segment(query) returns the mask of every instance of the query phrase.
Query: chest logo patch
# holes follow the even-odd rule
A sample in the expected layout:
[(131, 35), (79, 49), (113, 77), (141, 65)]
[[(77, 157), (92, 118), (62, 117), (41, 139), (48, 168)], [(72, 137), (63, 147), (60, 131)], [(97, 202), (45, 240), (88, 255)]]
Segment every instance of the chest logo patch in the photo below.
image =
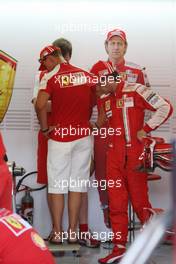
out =
[(134, 107), (134, 98), (132, 97), (127, 97), (124, 99), (125, 105), (125, 107)]
[(116, 102), (116, 106), (117, 108), (121, 108), (124, 107), (124, 99), (117, 99)]
[(116, 101), (116, 107), (119, 108), (127, 107), (125, 108), (134, 107), (134, 101), (133, 97), (125, 97), (127, 98), (122, 99), (124, 98), (118, 99)]

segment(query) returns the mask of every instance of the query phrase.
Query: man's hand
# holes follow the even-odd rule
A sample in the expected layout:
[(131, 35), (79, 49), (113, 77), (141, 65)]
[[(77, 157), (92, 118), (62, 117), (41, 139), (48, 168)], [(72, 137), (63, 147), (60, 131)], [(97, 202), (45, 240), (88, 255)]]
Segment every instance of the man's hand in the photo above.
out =
[(103, 105), (100, 109), (99, 113), (98, 114), (98, 118), (96, 122), (90, 122), (90, 127), (91, 125), (92, 130), (95, 129), (101, 129), (101, 128), (107, 120), (107, 118), (103, 108)]
[(108, 82), (101, 84), (101, 83), (96, 85), (96, 93), (98, 97), (99, 97), (104, 94), (107, 94), (115, 92), (117, 88), (118, 83), (114, 82)]
[(103, 107), (101, 107), (99, 112), (97, 121), (96, 124), (99, 125), (97, 126), (101, 128), (103, 125), (107, 120), (107, 118), (104, 110)]
[(41, 130), (42, 134), (47, 138), (49, 138), (50, 131), (51, 133), (55, 128), (55, 126), (51, 126), (47, 129), (42, 131), (42, 128)]
[(137, 132), (137, 136), (138, 140), (142, 141), (143, 138), (147, 136), (147, 133), (142, 129)]
[[(51, 112), (52, 107), (51, 104), (51, 100), (48, 100), (46, 108), (47, 110), (47, 112)], [(31, 102), (34, 106), (35, 112), (36, 110), (36, 106), (37, 98), (34, 97), (31, 101)]]
[(48, 128), (47, 119), (47, 103), (49, 99), (49, 94), (44, 91), (39, 91), (37, 98), (37, 100), (35, 106), (36, 111), (38, 119), (40, 124), (41, 130), (44, 130)]

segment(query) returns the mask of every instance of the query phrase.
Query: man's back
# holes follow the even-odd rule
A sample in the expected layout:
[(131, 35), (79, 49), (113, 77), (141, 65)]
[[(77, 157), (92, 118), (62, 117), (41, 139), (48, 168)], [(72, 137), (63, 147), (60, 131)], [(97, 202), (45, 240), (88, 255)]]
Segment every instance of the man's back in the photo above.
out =
[[(47, 82), (47, 77), (45, 74), (44, 78), (46, 78), (46, 84), (42, 78), (41, 83), (41, 89), (49, 94), (51, 99), (52, 107), (52, 115), (53, 125), (63, 128), (67, 128), (70, 126), (84, 128), (89, 128), (89, 121), (92, 107), (93, 99), (95, 92), (93, 78), (90, 74), (85, 71), (81, 69), (66, 63), (62, 63), (58, 68), (58, 70)], [(50, 134), (54, 140), (63, 141), (63, 139), (54, 136), (54, 132)], [(69, 141), (72, 139), (68, 137), (65, 141)], [(81, 137), (79, 134), (79, 138)]]

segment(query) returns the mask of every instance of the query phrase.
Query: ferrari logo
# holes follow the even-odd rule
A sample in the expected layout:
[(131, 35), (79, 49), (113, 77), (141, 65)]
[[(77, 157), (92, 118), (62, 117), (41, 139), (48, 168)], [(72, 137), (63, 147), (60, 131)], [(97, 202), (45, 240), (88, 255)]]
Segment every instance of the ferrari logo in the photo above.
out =
[(17, 61), (13, 58), (4, 52), (0, 50), (0, 122), (2, 121), (8, 108), (11, 98), (12, 94), (15, 76), (16, 71)]
[(116, 104), (117, 109), (118, 108), (122, 108), (124, 105), (124, 100), (122, 99), (117, 99)]
[(63, 87), (64, 86), (68, 86), (70, 83), (70, 77), (67, 75), (63, 75), (61, 79)]
[(109, 111), (111, 106), (110, 101), (110, 100), (106, 101), (105, 102), (105, 110), (108, 111)]
[(44, 241), (37, 233), (33, 232), (31, 232), (31, 236), (32, 240), (36, 246), (42, 249), (42, 250), (46, 250), (47, 249)]
[(9, 229), (10, 233), (11, 233), (16, 236), (17, 236), (17, 237), (21, 235), (28, 230), (32, 228), (28, 222), (27, 222), (18, 215), (14, 214), (13, 214), (0, 218), (0, 222), (1, 222)]
[(6, 218), (6, 222), (17, 229), (22, 229), (23, 227), (21, 223), (16, 219), (12, 216), (8, 216), (10, 217)]

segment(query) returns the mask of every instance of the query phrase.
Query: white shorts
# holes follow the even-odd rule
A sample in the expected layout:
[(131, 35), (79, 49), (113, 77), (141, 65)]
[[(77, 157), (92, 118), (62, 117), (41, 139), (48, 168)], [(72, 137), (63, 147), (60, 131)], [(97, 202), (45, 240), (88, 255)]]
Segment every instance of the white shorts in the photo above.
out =
[(90, 171), (91, 153), (91, 137), (89, 136), (74, 141), (68, 142), (60, 142), (52, 140), (48, 140), (48, 151), (47, 162), (48, 184), (48, 193), (61, 194), (68, 193), (68, 191), (77, 192), (87, 192), (87, 186), (89, 182)]

